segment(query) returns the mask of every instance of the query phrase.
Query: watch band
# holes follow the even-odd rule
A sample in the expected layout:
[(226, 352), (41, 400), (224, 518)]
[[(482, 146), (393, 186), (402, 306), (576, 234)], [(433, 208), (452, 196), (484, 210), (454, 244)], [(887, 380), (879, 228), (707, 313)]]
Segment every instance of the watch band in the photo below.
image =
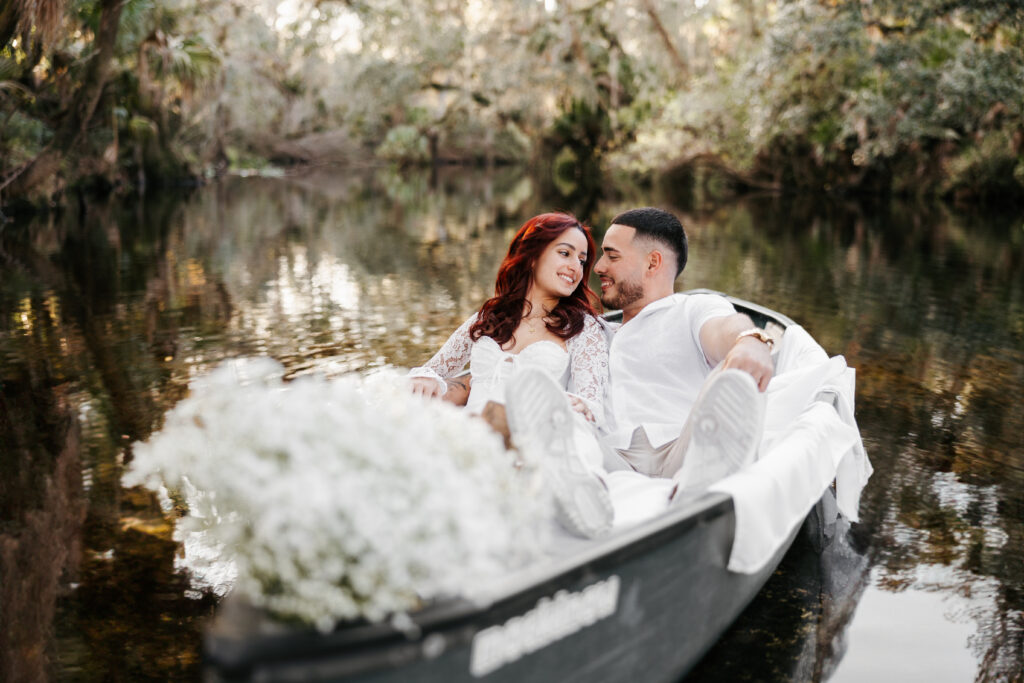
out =
[(773, 349), (775, 340), (763, 329), (755, 327), (743, 331), (737, 335), (736, 340), (737, 342), (744, 337), (753, 337), (768, 345), (770, 349)]

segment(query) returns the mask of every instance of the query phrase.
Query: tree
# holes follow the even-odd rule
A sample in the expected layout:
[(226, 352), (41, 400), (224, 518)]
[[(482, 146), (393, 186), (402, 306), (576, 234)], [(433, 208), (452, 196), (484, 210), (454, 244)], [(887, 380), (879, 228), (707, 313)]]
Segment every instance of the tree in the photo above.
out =
[[(21, 168), (16, 170), (4, 181), (4, 185), (13, 184), (12, 190), (14, 194), (30, 195), (57, 173), (63, 156), (77, 145), (92, 118), (108, 79), (118, 33), (119, 23), (125, 0), (98, 0), (98, 19), (92, 53), (81, 84), (74, 95), (67, 111), (61, 116), (52, 140), (40, 155)], [(58, 3), (39, 3), (52, 5)]]
[(919, 3), (804, 0), (771, 3), (757, 30), (742, 31), (745, 2), (721, 0), (703, 30), (718, 41), (716, 64), (670, 95), (665, 109), (643, 123), (637, 144), (614, 162), (643, 171), (674, 164), (688, 165), (710, 157), (725, 167), (786, 187), (846, 188), (917, 193), (983, 193), (1024, 194), (1024, 49), (1024, 3), (929, 0)]

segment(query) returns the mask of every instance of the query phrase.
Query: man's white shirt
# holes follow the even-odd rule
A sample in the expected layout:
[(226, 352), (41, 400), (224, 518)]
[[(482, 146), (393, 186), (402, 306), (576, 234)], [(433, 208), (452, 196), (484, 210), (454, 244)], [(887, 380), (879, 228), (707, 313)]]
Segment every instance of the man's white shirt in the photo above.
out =
[(700, 329), (708, 320), (734, 314), (736, 309), (723, 297), (711, 294), (674, 294), (651, 303), (627, 323), (617, 327), (610, 341), (609, 352), (611, 381), (609, 399), (606, 406), (612, 428), (606, 438), (605, 445), (618, 449), (628, 448), (634, 429), (642, 425), (652, 446), (658, 447), (678, 437), (706, 378), (712, 369), (700, 344)]

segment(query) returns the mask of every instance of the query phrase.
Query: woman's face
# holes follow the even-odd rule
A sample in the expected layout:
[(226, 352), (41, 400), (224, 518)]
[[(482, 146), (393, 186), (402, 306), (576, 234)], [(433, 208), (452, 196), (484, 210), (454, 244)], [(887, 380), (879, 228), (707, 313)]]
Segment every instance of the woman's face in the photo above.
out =
[(549, 243), (538, 259), (534, 268), (532, 285), (540, 296), (564, 297), (570, 295), (580, 284), (584, 271), (584, 266), (589, 256), (587, 252), (587, 241), (582, 231), (575, 228), (569, 228)]

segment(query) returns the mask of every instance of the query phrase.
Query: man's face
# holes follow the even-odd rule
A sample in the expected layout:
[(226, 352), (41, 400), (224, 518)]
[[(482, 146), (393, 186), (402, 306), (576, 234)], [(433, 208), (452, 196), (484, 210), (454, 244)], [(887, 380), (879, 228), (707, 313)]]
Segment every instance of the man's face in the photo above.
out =
[(602, 305), (610, 309), (627, 309), (644, 297), (643, 274), (645, 263), (645, 254), (635, 246), (633, 240), (636, 230), (631, 227), (616, 224), (612, 224), (606, 232), (602, 244), (603, 253), (593, 269), (600, 276)]

